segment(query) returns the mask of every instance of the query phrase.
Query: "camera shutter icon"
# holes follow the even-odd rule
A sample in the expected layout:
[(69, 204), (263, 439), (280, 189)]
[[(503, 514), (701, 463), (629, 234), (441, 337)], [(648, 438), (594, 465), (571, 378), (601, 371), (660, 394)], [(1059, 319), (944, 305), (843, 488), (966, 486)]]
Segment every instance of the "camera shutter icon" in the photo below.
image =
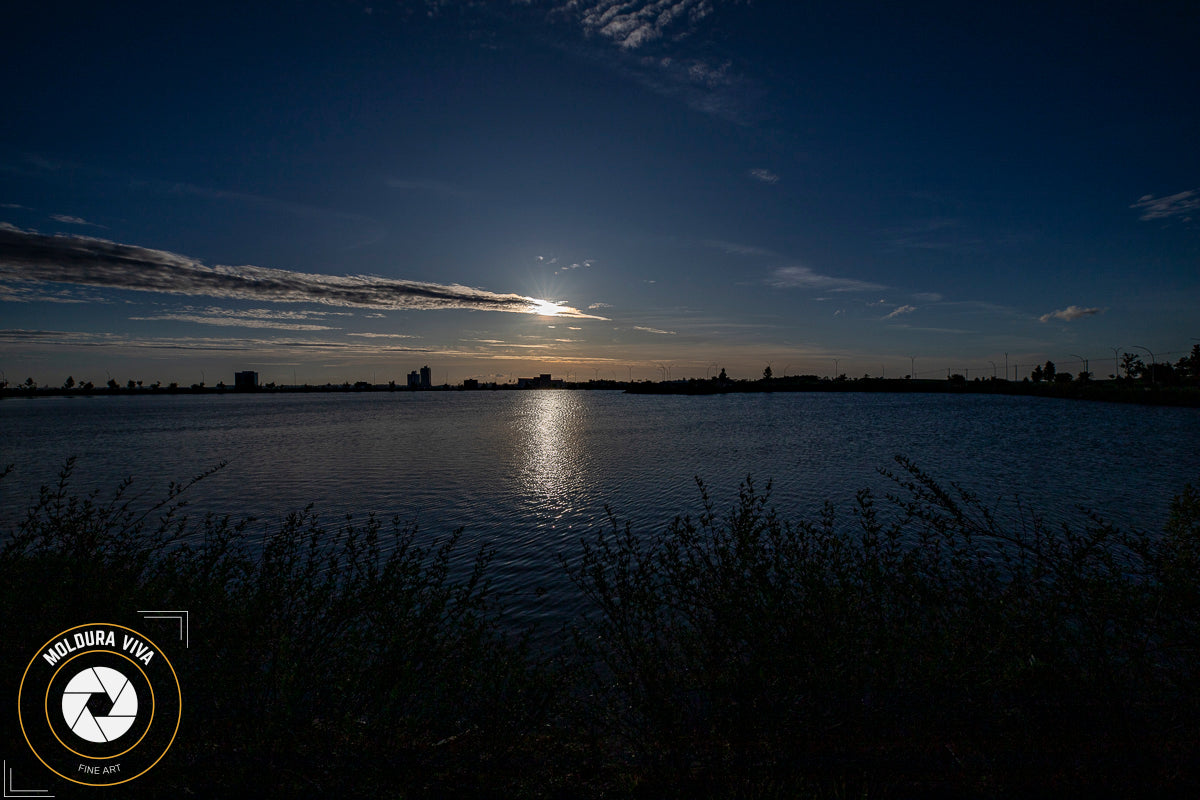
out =
[(74, 676), (65, 687), (62, 698), (62, 709), (64, 718), (73, 733), (84, 740), (95, 743), (112, 742), (127, 732), (134, 724), (138, 711), (138, 700), (135, 688), (125, 675), (112, 667), (96, 666), (85, 669)]

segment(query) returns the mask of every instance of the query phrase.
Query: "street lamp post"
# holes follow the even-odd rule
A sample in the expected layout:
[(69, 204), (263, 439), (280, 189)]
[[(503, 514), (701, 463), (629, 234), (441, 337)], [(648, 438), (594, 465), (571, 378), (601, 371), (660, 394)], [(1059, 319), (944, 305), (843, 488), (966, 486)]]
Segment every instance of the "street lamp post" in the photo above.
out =
[(1075, 354), (1068, 354), (1077, 359), (1084, 365), (1084, 374), (1090, 374), (1088, 359), (1082, 356)]
[(1156, 373), (1156, 361), (1153, 352), (1149, 350), (1150, 349), (1143, 346), (1132, 345), (1136, 348), (1144, 350), (1150, 354), (1152, 360), (1151, 371), (1150, 373), (1152, 385), (1156, 385), (1155, 371)]

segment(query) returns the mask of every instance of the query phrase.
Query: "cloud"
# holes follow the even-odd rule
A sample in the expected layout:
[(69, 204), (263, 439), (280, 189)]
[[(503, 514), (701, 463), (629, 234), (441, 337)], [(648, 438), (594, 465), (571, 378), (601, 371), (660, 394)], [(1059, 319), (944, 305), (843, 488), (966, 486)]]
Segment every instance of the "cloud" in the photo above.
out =
[(1039, 321), (1044, 323), (1054, 319), (1066, 321), (1073, 321), (1077, 319), (1098, 314), (1103, 313), (1104, 309), (1098, 308), (1084, 308), (1072, 305), (1064, 309), (1052, 311), (1039, 317)]
[(421, 338), (413, 335), (384, 333), (364, 332), (350, 332), (345, 335), (368, 338), (393, 338), (402, 339)]
[(634, 326), (634, 330), (637, 330), (651, 333), (665, 335), (677, 335), (675, 331), (669, 331), (643, 326)]
[(1185, 221), (1190, 221), (1193, 213), (1200, 212), (1200, 190), (1187, 190), (1173, 195), (1157, 198), (1149, 194), (1143, 196), (1129, 208), (1144, 209), (1139, 219), (1145, 221), (1178, 217), (1183, 217)]
[(76, 304), (106, 303), (110, 301), (93, 293), (70, 287), (51, 288), (42, 283), (16, 280), (9, 282), (0, 282), (0, 302), (47, 302), (65, 304)]
[[(48, 236), (7, 227), (0, 228), (0, 274), (17, 280), (73, 284), (127, 290), (281, 303), (313, 303), (333, 306), (401, 310), (463, 309), (535, 314), (545, 307), (545, 301), (516, 294), (505, 294), (454, 284), (449, 285), (366, 276), (335, 276), (253, 266), (206, 266), (195, 259), (174, 253), (81, 236)], [(564, 305), (555, 307), (556, 316), (603, 319)]]
[(350, 312), (318, 311), (309, 309), (299, 310), (290, 310), (263, 308), (236, 309), (211, 306), (204, 308), (197, 308), (188, 306), (169, 313), (176, 314), (199, 315), (207, 317), (220, 318), (238, 321), (284, 321), (289, 322), (317, 320), (332, 316), (351, 317), (355, 315)]
[(901, 315), (912, 313), (918, 309), (914, 306), (910, 305), (902, 305), (882, 318), (886, 320), (895, 318)]
[(681, 35), (687, 35), (698, 22), (712, 12), (710, 0), (591, 0), (587, 2), (572, 0), (564, 6), (565, 10), (576, 12), (578, 20), (586, 32), (608, 38), (624, 50), (636, 49), (651, 41), (661, 38), (669, 30), (681, 30)]
[(750, 176), (762, 182), (770, 184), (778, 183), (780, 179), (778, 175), (766, 169), (756, 168), (749, 171)]
[(92, 227), (105, 228), (105, 226), (90, 222), (79, 217), (61, 214), (54, 214), (49, 218), (61, 223)]
[(731, 61), (726, 61), (716, 64), (697, 59), (656, 58), (647, 56), (635, 61), (629, 60), (617, 65), (617, 69), (646, 88), (665, 97), (680, 100), (694, 110), (738, 124), (747, 124), (758, 116), (752, 109), (763, 93), (747, 79), (733, 70)]
[[(711, 54), (721, 49), (719, 44), (697, 41), (702, 22), (713, 13), (718, 0), (567, 0), (553, 4), (553, 14), (569, 20), (580, 28), (588, 38), (616, 46), (615, 52), (607, 46), (589, 54), (610, 68), (656, 93), (683, 102), (695, 110), (741, 124), (752, 116), (748, 109), (763, 93), (734, 71), (730, 59), (712, 59)], [(686, 43), (697, 42), (698, 46), (688, 48), (692, 53), (681, 53)]]
[(589, 310), (595, 310), (605, 308), (610, 308), (613, 306), (608, 303), (599, 302), (590, 304), (587, 308)]
[(302, 322), (288, 321), (290, 319), (298, 319), (303, 317), (286, 317), (282, 319), (273, 319), (269, 317), (242, 314), (237, 312), (222, 312), (218, 309), (207, 312), (171, 312), (148, 316), (135, 316), (128, 319), (135, 321), (158, 321), (162, 320), (187, 322), (219, 326), (304, 331), (340, 330), (332, 326)]
[(183, 337), (138, 337), (112, 333), (8, 329), (0, 331), (0, 343), (13, 343), (73, 348), (103, 347), (107, 349), (122, 348), (136, 350), (228, 351), (251, 352), (261, 355), (269, 353), (294, 353), (367, 356), (385, 352), (435, 352), (429, 348), (382, 346), (373, 343), (343, 342), (329, 340), (277, 338), (270, 339), (248, 338)]
[(835, 292), (872, 291), (888, 288), (880, 284), (853, 279), (839, 278), (819, 274), (807, 267), (786, 267), (776, 269), (766, 283), (779, 288), (799, 288)]

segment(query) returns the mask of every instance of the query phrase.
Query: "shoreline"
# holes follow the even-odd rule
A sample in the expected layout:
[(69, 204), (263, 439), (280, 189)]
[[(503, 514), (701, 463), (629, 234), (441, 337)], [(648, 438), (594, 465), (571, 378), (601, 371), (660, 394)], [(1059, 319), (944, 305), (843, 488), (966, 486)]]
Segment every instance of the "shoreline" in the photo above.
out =
[(0, 390), (0, 399), (20, 398), (133, 396), (300, 394), (325, 393), (551, 391), (617, 391), (637, 395), (675, 395), (698, 396), (757, 393), (804, 393), (808, 392), (970, 394), (1024, 396), (1176, 407), (1200, 407), (1200, 385), (1157, 385), (1125, 380), (1049, 382), (948, 379), (907, 379), (862, 378), (852, 380), (789, 376), (769, 379), (730, 381), (692, 379), (660, 382), (591, 380), (584, 382), (566, 382), (560, 387), (527, 388), (506, 384), (472, 387), (444, 385), (417, 389), (391, 384), (346, 383), (340, 384), (264, 386), (249, 390), (223, 386), (115, 387), (73, 388), (57, 387), (7, 387)]

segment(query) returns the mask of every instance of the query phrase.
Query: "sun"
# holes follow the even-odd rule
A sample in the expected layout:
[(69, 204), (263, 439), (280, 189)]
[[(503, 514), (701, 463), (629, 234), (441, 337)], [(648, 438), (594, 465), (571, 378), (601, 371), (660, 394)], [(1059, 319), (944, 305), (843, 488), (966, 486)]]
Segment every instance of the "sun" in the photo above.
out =
[(557, 316), (562, 310), (559, 304), (546, 300), (535, 300), (531, 309), (532, 313), (545, 316)]

